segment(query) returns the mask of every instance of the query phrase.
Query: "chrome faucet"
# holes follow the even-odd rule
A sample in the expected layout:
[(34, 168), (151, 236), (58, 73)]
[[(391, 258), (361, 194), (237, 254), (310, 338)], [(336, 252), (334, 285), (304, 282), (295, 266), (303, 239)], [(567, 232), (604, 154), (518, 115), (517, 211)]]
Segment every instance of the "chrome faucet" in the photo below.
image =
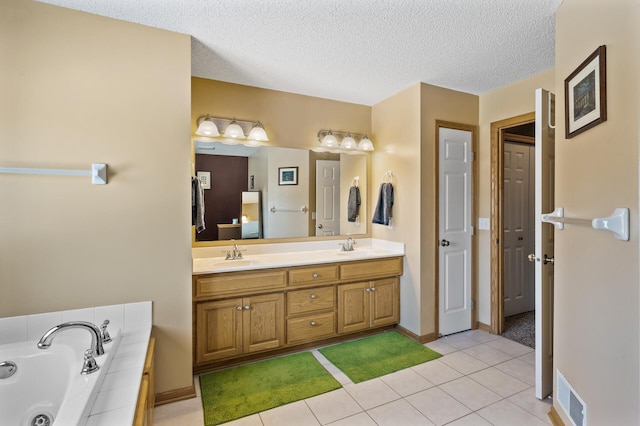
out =
[(245, 249), (240, 249), (237, 244), (238, 243), (234, 243), (232, 249), (227, 251), (226, 250), (226, 255), (225, 260), (232, 260), (241, 259), (243, 258), (242, 251), (247, 250)]
[(73, 321), (69, 322), (63, 323), (53, 327), (44, 334), (36, 346), (41, 349), (46, 349), (50, 347), (54, 338), (57, 334), (57, 333), (66, 329), (79, 328), (89, 331), (91, 335), (91, 346), (90, 348), (96, 356), (100, 356), (104, 354), (103, 341), (100, 328), (91, 323), (83, 321)]
[(341, 251), (353, 251), (354, 249), (354, 245), (358, 243), (351, 237), (349, 237), (344, 243), (340, 243), (341, 247), (342, 245)]

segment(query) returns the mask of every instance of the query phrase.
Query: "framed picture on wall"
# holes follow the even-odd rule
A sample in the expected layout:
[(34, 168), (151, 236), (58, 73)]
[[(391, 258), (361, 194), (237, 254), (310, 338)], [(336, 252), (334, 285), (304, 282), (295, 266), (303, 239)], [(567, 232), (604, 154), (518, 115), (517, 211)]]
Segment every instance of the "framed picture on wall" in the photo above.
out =
[(607, 120), (606, 103), (606, 45), (601, 45), (565, 80), (565, 135), (567, 139), (571, 138)]
[(298, 167), (278, 167), (279, 177), (279, 185), (298, 185)]

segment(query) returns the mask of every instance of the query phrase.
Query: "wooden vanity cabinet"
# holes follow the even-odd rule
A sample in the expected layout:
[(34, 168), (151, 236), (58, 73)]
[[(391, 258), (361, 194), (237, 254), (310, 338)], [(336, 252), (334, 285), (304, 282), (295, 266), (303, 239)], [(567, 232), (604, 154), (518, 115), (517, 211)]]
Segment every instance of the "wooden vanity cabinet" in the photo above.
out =
[(309, 344), (372, 328), (392, 325), (399, 322), (399, 277), (402, 273), (402, 257), (394, 257), (291, 267), (197, 275), (193, 276), (194, 368), (199, 371), (259, 352), (272, 352), (277, 349)]
[(399, 281), (397, 277), (391, 278), (338, 285), (338, 333), (340, 334), (360, 331), (375, 327), (394, 324), (399, 322)]
[(155, 337), (151, 336), (149, 342), (145, 359), (143, 370), (134, 417), (133, 426), (149, 426), (153, 425), (153, 412), (155, 404), (155, 370), (154, 366), (155, 350)]
[(261, 295), (197, 303), (196, 308), (196, 337), (195, 342), (196, 348), (195, 355), (197, 364), (209, 362), (254, 352), (278, 348), (284, 344), (284, 293), (274, 293)]

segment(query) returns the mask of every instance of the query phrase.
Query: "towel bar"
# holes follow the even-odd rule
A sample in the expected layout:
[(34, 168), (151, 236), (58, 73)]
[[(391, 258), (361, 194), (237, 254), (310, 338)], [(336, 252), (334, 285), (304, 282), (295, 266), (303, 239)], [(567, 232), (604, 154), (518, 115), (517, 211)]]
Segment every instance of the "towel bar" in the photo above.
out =
[(629, 208), (616, 208), (612, 214), (606, 217), (589, 219), (575, 218), (568, 218), (564, 217), (564, 208), (559, 207), (550, 213), (541, 215), (541, 221), (552, 224), (557, 229), (564, 229), (564, 224), (586, 225), (598, 230), (605, 230), (613, 233), (615, 238), (625, 241), (629, 241)]
[(92, 184), (107, 184), (107, 165), (102, 163), (93, 163), (91, 170), (52, 169), (26, 168), (18, 168), (0, 167), (0, 173), (27, 174), (55, 175), (76, 176), (88, 176), (92, 177)]

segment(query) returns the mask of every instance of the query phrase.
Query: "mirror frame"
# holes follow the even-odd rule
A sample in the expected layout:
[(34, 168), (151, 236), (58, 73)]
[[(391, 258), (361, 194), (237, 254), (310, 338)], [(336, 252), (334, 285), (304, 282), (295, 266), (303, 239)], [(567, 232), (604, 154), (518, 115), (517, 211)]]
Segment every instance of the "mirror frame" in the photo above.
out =
[[(303, 237), (248, 239), (244, 240), (240, 240), (242, 245), (277, 244), (277, 243), (300, 242), (335, 241), (345, 239), (349, 235), (340, 235), (338, 236), (313, 236)], [(222, 247), (231, 245), (233, 240), (196, 241), (196, 235), (195, 226), (191, 225), (191, 236), (192, 248), (217, 247)], [(367, 201), (371, 204), (372, 185), (368, 184), (371, 182), (371, 175), (372, 161), (370, 152), (365, 152), (359, 155), (365, 156), (366, 163)], [(196, 176), (195, 163), (195, 139), (198, 137), (191, 137), (191, 176)], [(366, 233), (362, 234), (355, 234), (359, 238), (371, 238), (371, 225), (367, 221)], [(284, 146), (268, 144), (263, 146), (299, 149), (306, 149), (301, 147), (288, 146)], [(371, 206), (368, 211), (373, 211)]]

